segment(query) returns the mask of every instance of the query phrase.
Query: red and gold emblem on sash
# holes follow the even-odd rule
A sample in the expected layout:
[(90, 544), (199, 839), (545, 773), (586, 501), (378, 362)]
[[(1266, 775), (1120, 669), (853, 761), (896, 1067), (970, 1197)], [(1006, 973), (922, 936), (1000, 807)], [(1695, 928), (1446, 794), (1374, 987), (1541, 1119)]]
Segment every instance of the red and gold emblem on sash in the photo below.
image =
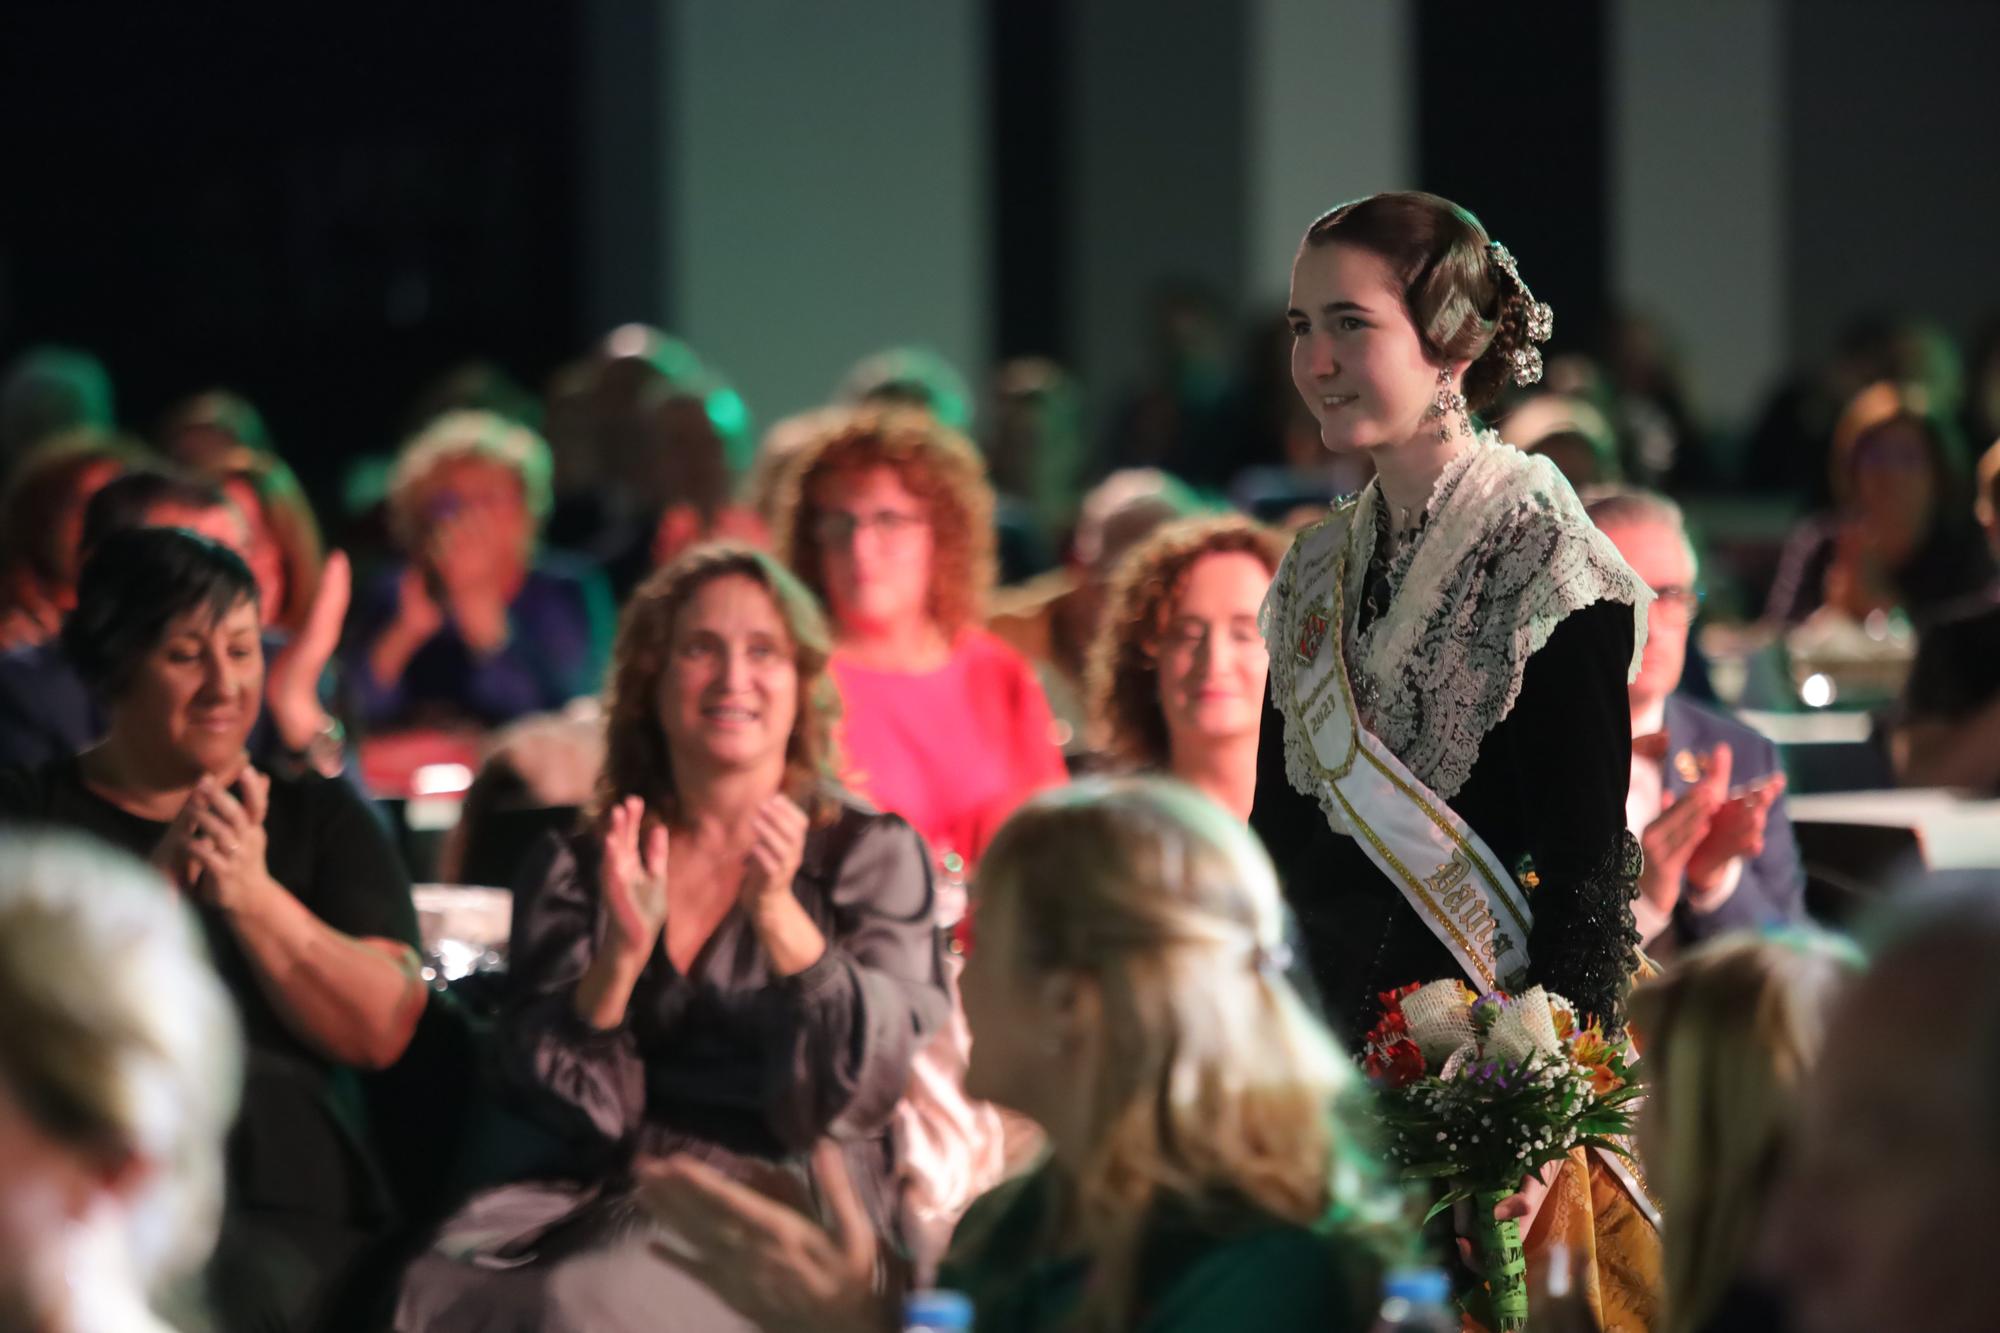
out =
[(1323, 614), (1317, 611), (1306, 614), (1296, 648), (1297, 657), (1301, 664), (1309, 665), (1314, 661), (1324, 642), (1329, 626), (1329, 619)]

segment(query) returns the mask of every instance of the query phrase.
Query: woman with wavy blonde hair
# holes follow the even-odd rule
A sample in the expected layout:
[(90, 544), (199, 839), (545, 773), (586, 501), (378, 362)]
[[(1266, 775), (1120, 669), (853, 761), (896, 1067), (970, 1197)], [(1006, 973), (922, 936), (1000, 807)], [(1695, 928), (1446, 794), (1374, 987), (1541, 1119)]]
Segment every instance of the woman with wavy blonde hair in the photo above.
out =
[(223, 1140), (237, 1107), (243, 1044), (229, 997), (211, 968), (191, 914), (154, 872), (135, 858), (72, 835), (16, 833), (0, 845), (0, 1079), (0, 1326), (66, 1333), (147, 1333), (167, 1327), (148, 1311), (149, 1297), (199, 1270), (215, 1241), (223, 1204)]
[(846, 715), (841, 737), (850, 788), (910, 820), (939, 854), (975, 860), (999, 823), (1026, 796), (1067, 776), (1046, 699), (1029, 663), (982, 626), (994, 574), (993, 494), (977, 449), (926, 411), (905, 407), (867, 407), (826, 418), (792, 456), (777, 485), (772, 527), (779, 556), (828, 607), (835, 635), (833, 668)]
[(1257, 613), (1286, 547), (1282, 535), (1240, 516), (1186, 519), (1161, 528), (1120, 562), (1101, 627), (1091, 647), (1087, 684), (1094, 739), (1115, 761), (1138, 770), (1170, 772), (1246, 820), (1255, 795), (1258, 740), (1269, 660)]
[(1824, 1045), (1826, 1016), (1841, 987), (1861, 968), (1861, 954), (1846, 940), (1814, 931), (1793, 929), (1779, 934), (1726, 936), (1688, 954), (1662, 978), (1637, 987), (1630, 998), (1630, 1020), (1644, 1042), (1650, 1092), (1639, 1126), (1639, 1143), (1648, 1179), (1662, 1202), (1665, 1287), (1664, 1333), (1778, 1327), (1783, 1322), (1771, 1296), (1746, 1277), (1745, 1264), (1757, 1241), (1786, 1137), (1798, 1119), (1800, 1087)]
[[(1165, 778), (1090, 780), (1031, 799), (995, 837), (979, 874), (982, 938), (965, 975), (966, 1008), (976, 1037), (967, 1089), (1030, 1115), (1048, 1131), (1051, 1153), (1038, 1169), (987, 1194), (960, 1225), (939, 1281), (970, 1296), (980, 1331), (1233, 1328), (1325, 1331), (1367, 1327), (1378, 1260), (1403, 1234), (1403, 1195), (1383, 1182), (1361, 1139), (1361, 1079), (1284, 974), (1286, 918), (1272, 866), (1247, 829), (1194, 790)], [(689, 1239), (717, 1291), (763, 1326), (849, 1330), (895, 1327), (866, 1282), (874, 1257), (764, 1208), (699, 1166), (674, 1162), (657, 1176), (647, 1199)], [(842, 1195), (838, 1171), (828, 1170), (829, 1194)]]

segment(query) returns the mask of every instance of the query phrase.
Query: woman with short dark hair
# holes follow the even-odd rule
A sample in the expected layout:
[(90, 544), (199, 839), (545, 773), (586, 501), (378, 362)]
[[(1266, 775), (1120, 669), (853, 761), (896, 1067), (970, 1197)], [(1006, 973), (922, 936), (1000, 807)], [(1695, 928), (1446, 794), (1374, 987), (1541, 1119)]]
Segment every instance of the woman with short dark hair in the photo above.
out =
[(228, 1205), (216, 1270), (216, 1294), (227, 1327), (307, 1327), (352, 1261), (359, 1259), (392, 1222), (391, 1204), (357, 1132), (343, 1113), (341, 1086), (355, 1069), (384, 1069), (402, 1056), (428, 996), (417, 970), (415, 915), (403, 869), (373, 813), (344, 782), (261, 773), (250, 764), (243, 745), (262, 705), (264, 665), (256, 584), (243, 560), (214, 542), (180, 529), (150, 528), (112, 534), (88, 558), (63, 635), (65, 650), (106, 712), (105, 739), (79, 754), (0, 778), (0, 818), (76, 827), (149, 860), (195, 907), (216, 966), (239, 1006), (250, 1049), (243, 1114), (232, 1141)]

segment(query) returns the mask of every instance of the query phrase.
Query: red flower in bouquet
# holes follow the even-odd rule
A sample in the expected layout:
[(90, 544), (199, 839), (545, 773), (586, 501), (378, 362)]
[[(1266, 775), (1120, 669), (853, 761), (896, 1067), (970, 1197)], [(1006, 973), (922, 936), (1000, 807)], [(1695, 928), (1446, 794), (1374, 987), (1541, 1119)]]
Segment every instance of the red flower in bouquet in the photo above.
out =
[(1415, 984), (1380, 993), (1384, 1015), (1364, 1039), (1363, 1059), (1364, 1069), (1372, 1081), (1391, 1089), (1400, 1089), (1425, 1076), (1427, 1069), (1421, 1050), (1409, 1037), (1407, 1021), (1400, 1008), (1400, 1000), (1422, 988)]
[(1414, 1042), (1405, 1037), (1380, 1046), (1371, 1040), (1364, 1056), (1364, 1067), (1369, 1078), (1390, 1089), (1400, 1089), (1426, 1076), (1426, 1066), (1421, 1052)]

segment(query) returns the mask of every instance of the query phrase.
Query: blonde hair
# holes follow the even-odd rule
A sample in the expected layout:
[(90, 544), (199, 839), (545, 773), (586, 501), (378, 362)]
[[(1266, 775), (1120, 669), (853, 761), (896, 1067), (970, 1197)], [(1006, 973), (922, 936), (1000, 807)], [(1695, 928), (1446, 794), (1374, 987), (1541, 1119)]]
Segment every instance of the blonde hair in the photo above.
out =
[(1779, 934), (1726, 936), (1692, 951), (1660, 979), (1638, 986), (1629, 999), (1629, 1022), (1642, 1040), (1651, 1091), (1643, 1116), (1657, 1118), (1645, 1170), (1662, 1199), (1666, 1288), (1664, 1333), (1684, 1333), (1704, 1327), (1737, 1277), (1758, 1231), (1784, 1137), (1798, 1114), (1800, 1086), (1823, 1046), (1825, 1019), (1840, 985), (1860, 969), (1861, 954), (1845, 940), (1816, 931), (1796, 930)]
[(1403, 1195), (1382, 1181), (1377, 1157), (1361, 1147), (1365, 1086), (1284, 975), (1287, 921), (1272, 864), (1248, 829), (1191, 788), (1163, 777), (1086, 780), (1033, 797), (997, 833), (978, 871), (981, 901), (1008, 903), (1021, 953), (1013, 964), (1030, 972), (1076, 970), (1092, 977), (1101, 991), (1105, 1047), (1092, 1091), (1093, 1148), (1073, 1187), (1076, 1220), (1095, 1265), (1079, 1328), (1127, 1328), (1142, 1230), (1153, 1205), (1171, 1199), (1191, 1206), (1234, 1201), (1286, 1222), (1385, 1241), (1402, 1215)]
[(465, 458), (475, 458), (505, 467), (518, 477), (526, 506), (538, 529), (553, 505), (553, 459), (547, 444), (535, 431), (495, 412), (478, 409), (459, 409), (442, 413), (404, 444), (391, 468), (387, 485), (389, 522), (393, 534), (408, 549), (414, 549), (422, 529), (422, 517), (417, 508), (423, 484), (443, 465)]
[(42, 1132), (79, 1153), (112, 1163), (136, 1156), (155, 1170), (127, 1210), (127, 1254), (141, 1280), (153, 1289), (202, 1265), (215, 1241), (223, 1199), (223, 1142), (241, 1094), (242, 1040), (232, 1001), (209, 963), (192, 916), (169, 888), (143, 863), (109, 847), (69, 834), (15, 833), (0, 844), (0, 1041), (0, 1081)]

